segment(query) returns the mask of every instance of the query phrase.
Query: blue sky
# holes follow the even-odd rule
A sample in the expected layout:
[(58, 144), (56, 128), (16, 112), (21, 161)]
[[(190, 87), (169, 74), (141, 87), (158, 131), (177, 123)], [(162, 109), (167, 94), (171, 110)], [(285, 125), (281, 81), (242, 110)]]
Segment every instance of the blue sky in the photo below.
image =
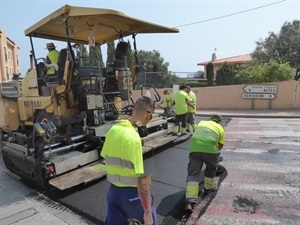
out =
[[(138, 49), (147, 50), (158, 49), (166, 61), (170, 63), (169, 70), (179, 72), (203, 70), (203, 68), (196, 65), (199, 62), (211, 59), (211, 55), (216, 47), (217, 58), (221, 58), (250, 53), (254, 50), (256, 41), (260, 38), (265, 38), (270, 31), (278, 32), (285, 21), (291, 21), (296, 19), (300, 20), (300, 0), (288, 0), (281, 3), (234, 16), (212, 21), (179, 28), (181, 33), (175, 34), (152, 34), (138, 35), (137, 38)], [(279, 1), (280, 0), (237, 0), (233, 1), (221, 0), (183, 0), (179, 1), (173, 0), (122, 0), (116, 1), (112, 0), (108, 1), (103, 0), (93, 1), (84, 0), (80, 1), (36, 0), (0, 0), (0, 28), (4, 30), (9, 38), (17, 42), (20, 48), (20, 60), (22, 76), (23, 76), (29, 67), (29, 57), (30, 45), (29, 38), (24, 36), (24, 30), (30, 26), (62, 6), (68, 4), (78, 6), (108, 8), (121, 11), (128, 15), (171, 27), (208, 19), (254, 8)], [(48, 53), (45, 49), (45, 44), (49, 40), (38, 39), (34, 39), (36, 53), (38, 57), (43, 57)], [(106, 46), (102, 46), (103, 57), (106, 58)], [(65, 47), (63, 44), (57, 43), (58, 49)]]

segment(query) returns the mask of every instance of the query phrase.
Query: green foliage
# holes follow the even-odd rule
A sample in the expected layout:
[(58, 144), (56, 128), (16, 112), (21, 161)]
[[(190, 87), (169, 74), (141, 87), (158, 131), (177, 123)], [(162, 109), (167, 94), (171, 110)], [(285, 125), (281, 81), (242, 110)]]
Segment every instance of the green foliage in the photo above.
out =
[(113, 63), (115, 59), (115, 44), (112, 40), (112, 42), (107, 43), (107, 54), (106, 67), (109, 64)]
[(232, 85), (236, 83), (235, 79), (235, 75), (238, 71), (238, 67), (232, 64), (229, 64), (225, 62), (222, 66), (217, 72), (216, 79), (216, 84), (217, 86), (222, 85)]
[(274, 60), (270, 60), (270, 62), (266, 63), (262, 63), (260, 64), (254, 63), (247, 66), (238, 72), (235, 76), (237, 83), (244, 84), (256, 83), (273, 82), (289, 80), (293, 79), (294, 74), (295, 72), (293, 68), (287, 63), (278, 63), (278, 62)]
[(89, 47), (89, 66), (97, 66), (104, 67), (104, 64), (102, 55), (101, 46), (97, 46), (93, 47)]
[(198, 71), (196, 72), (194, 77), (197, 78), (204, 78), (204, 71)]
[(289, 62), (291, 66), (295, 68), (300, 66), (300, 20), (295, 20), (292, 22), (285, 22), (281, 28), (280, 32), (276, 35), (274, 32), (270, 32), (268, 37), (260, 40), (256, 42), (256, 48), (252, 54), (252, 57), (256, 60), (261, 63), (265, 63), (270, 61), (271, 59), (275, 60), (279, 62)]
[(212, 63), (208, 63), (207, 67), (206, 70), (207, 68), (206, 74), (207, 72), (207, 86), (213, 86), (214, 84), (214, 78), (213, 65)]
[(127, 66), (130, 70), (131, 68), (134, 64), (134, 52), (132, 50), (130, 41), (128, 39), (127, 44), (128, 42), (128, 46), (127, 61)]
[(172, 85), (175, 84), (181, 84), (185, 83), (186, 79), (178, 76), (175, 74), (170, 74), (169, 77), (170, 75), (170, 80), (172, 81), (170, 81)]
[(78, 49), (76, 54), (79, 60), (80, 65), (83, 66), (97, 66), (104, 67), (103, 59), (102, 57), (101, 46), (89, 47), (89, 53), (85, 45), (80, 45), (80, 48)]
[(77, 55), (80, 59), (80, 65), (83, 66), (88, 66), (89, 64), (89, 59), (87, 50), (85, 45), (81, 44), (80, 46), (80, 50), (77, 53)]
[(171, 85), (172, 88), (172, 85), (180, 85), (184, 84), (189, 86), (192, 87), (207, 87), (207, 83), (203, 82), (194, 82), (196, 81), (190, 82), (186, 82), (182, 81), (184, 82), (172, 82)]
[(168, 69), (169, 63), (164, 61), (164, 59), (157, 50), (150, 51), (146, 51), (140, 50), (138, 52), (139, 66), (140, 70), (139, 77), (140, 84), (151, 84), (158, 88), (160, 88), (169, 87), (171, 82), (171, 77), (168, 71)]

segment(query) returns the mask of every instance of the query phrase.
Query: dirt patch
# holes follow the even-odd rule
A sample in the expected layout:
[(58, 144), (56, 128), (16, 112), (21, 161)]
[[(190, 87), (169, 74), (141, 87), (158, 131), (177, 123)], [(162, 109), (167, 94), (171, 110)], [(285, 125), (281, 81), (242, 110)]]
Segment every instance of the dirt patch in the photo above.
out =
[(256, 201), (251, 198), (250, 198), (246, 196), (236, 196), (234, 200), (233, 201), (232, 205), (236, 212), (242, 212), (251, 213), (251, 214), (255, 213), (255, 212), (259, 205)]

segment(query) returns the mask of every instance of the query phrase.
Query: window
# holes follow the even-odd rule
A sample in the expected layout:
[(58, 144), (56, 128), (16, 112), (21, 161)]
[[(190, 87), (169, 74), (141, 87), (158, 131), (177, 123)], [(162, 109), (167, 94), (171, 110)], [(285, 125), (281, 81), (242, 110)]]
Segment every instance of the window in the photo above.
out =
[(8, 59), (10, 59), (10, 51), (8, 51)]
[(17, 67), (18, 66), (19, 66), (18, 54), (16, 54)]
[(7, 66), (6, 65), (6, 70), (7, 80), (9, 80), (9, 71)]
[[(5, 60), (7, 63), (7, 56), (6, 47), (4, 47)], [(7, 69), (7, 71), (8, 71), (8, 70)]]

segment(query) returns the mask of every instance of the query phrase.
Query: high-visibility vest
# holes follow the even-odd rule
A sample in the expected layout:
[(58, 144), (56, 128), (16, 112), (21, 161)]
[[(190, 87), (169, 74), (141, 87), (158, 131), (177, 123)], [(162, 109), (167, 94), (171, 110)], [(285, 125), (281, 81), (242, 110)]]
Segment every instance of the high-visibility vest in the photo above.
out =
[(188, 105), (187, 108), (187, 112), (192, 113), (196, 112), (196, 96), (194, 92), (192, 91), (190, 91), (189, 95), (188, 93), (188, 98), (190, 102), (191, 102), (194, 107), (193, 109), (192, 107)]
[(107, 180), (113, 184), (119, 187), (137, 187), (137, 176), (144, 173), (143, 160), (143, 155), (142, 148), (141, 139), (139, 135), (136, 131), (132, 124), (127, 120), (119, 120), (107, 133), (105, 139), (104, 145), (101, 152), (101, 156), (105, 159), (106, 164)]
[[(47, 56), (49, 59), (51, 64), (57, 64), (58, 62), (59, 55), (59, 51), (55, 50), (50, 51), (47, 55)], [(55, 69), (52, 67), (47, 70), (47, 74), (51, 75), (54, 74), (55, 74)]]
[(175, 102), (175, 111), (176, 115), (180, 115), (188, 113), (187, 112), (187, 106), (186, 99), (188, 99), (188, 95), (185, 91), (181, 90), (177, 91), (174, 95), (174, 98), (173, 98)]
[(200, 152), (212, 154), (219, 154), (219, 143), (224, 145), (225, 139), (225, 132), (223, 127), (219, 124), (214, 121), (210, 120), (208, 121), (200, 121), (190, 141), (189, 151), (192, 152)]

